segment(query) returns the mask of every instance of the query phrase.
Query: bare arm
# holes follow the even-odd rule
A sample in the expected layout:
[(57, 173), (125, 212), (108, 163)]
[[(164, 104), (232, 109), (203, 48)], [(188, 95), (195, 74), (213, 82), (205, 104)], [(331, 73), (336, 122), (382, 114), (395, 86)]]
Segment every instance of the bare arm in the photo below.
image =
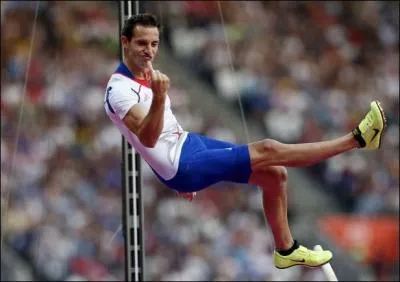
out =
[(124, 118), (123, 121), (128, 128), (137, 136), (142, 144), (147, 147), (153, 148), (158, 140), (160, 134), (161, 134), (164, 123), (164, 119), (163, 118), (164, 114), (165, 96), (161, 99), (153, 99), (152, 104), (149, 111), (146, 115), (143, 111), (138, 104), (134, 105), (128, 112)]
[(147, 147), (153, 148), (155, 145), (162, 131), (164, 123), (164, 112), (167, 89), (169, 88), (169, 78), (158, 70), (154, 71), (150, 63), (149, 68), (151, 72), (151, 85), (153, 96), (152, 104), (149, 111), (146, 115), (140, 107), (141, 106), (136, 105), (131, 108), (123, 119), (123, 121), (128, 128), (135, 134), (136, 134), (142, 144)]

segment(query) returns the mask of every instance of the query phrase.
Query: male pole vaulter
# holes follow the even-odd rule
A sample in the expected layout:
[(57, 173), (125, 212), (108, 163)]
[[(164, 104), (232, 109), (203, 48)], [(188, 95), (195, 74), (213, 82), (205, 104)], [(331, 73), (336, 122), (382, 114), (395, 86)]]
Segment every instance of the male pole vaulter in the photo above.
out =
[(221, 181), (226, 181), (256, 185), (261, 189), (265, 217), (270, 225), (275, 242), (274, 263), (277, 268), (286, 268), (296, 265), (315, 267), (325, 264), (332, 259), (332, 253), (327, 250), (317, 251), (306, 248), (293, 239), (288, 223), (287, 214), (287, 171), (285, 167), (301, 167), (311, 165), (337, 155), (358, 148), (379, 149), (386, 122), (383, 111), (378, 101), (371, 102), (371, 109), (355, 129), (342, 137), (322, 142), (297, 144), (284, 144), (272, 139), (267, 139), (247, 144), (234, 144), (210, 138), (182, 129), (171, 109), (171, 102), (167, 92), (171, 82), (166, 74), (152, 68), (152, 63), (157, 54), (159, 44), (160, 26), (155, 16), (148, 14), (140, 14), (127, 19), (122, 30), (121, 40), (123, 48), (123, 60), (111, 76), (106, 89), (104, 104), (106, 113), (128, 141), (150, 166), (161, 182), (182, 196), (192, 200), (196, 192)]

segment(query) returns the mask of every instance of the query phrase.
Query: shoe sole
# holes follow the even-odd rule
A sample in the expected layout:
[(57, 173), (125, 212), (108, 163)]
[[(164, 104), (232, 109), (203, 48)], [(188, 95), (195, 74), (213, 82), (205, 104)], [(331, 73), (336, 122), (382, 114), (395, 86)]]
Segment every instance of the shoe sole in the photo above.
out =
[(301, 263), (296, 264), (286, 267), (281, 267), (275, 266), (276, 268), (281, 269), (285, 269), (296, 266), (303, 266), (307, 267), (312, 268), (320, 267), (328, 263), (332, 260), (333, 257), (331, 258), (326, 262), (322, 263), (323, 264), (313, 266)]
[(380, 149), (381, 145), (383, 134), (386, 128), (387, 124), (387, 122), (385, 114), (383, 110), (379, 101), (377, 100), (373, 101), (375, 102), (379, 110), (383, 123), (383, 129), (382, 129), (379, 141), (378, 149), (379, 147)]

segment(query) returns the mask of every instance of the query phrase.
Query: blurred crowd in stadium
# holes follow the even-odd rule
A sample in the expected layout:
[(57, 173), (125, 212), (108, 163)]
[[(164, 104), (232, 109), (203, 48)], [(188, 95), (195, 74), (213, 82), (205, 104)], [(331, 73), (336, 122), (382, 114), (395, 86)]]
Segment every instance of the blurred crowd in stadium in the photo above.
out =
[[(40, 2), (37, 21), (34, 26), (36, 2), (1, 2), (1, 17), (1, 199), (2, 215), (6, 214), (6, 222), (1, 225), (7, 241), (34, 266), (38, 276), (50, 280), (121, 280), (124, 276), (123, 263), (124, 259), (123, 238), (119, 229), (121, 220), (120, 157), (121, 135), (104, 114), (103, 97), (105, 84), (118, 63), (118, 15), (115, 2)], [(187, 62), (229, 102), (236, 106), (236, 92), (242, 97), (247, 117), (257, 119), (264, 124), (270, 136), (285, 142), (317, 141), (349, 131), (369, 106), (368, 102), (375, 97), (381, 99), (388, 116), (389, 126), (382, 150), (375, 153), (350, 153), (310, 169), (329, 185), (349, 211), (372, 214), (387, 212), (398, 213), (399, 171), (398, 155), (399, 97), (398, 70), (398, 16), (391, 5), (378, 2), (299, 4), (293, 2), (239, 3), (223, 2), (224, 26), (215, 2), (188, 1), (179, 3), (169, 3), (163, 14), (164, 34), (167, 44), (179, 59)], [(158, 182), (148, 167), (143, 167), (146, 256), (150, 280), (322, 280), (321, 271), (296, 268), (283, 271), (273, 268), (271, 259), (273, 244), (271, 234), (265, 229), (258, 190), (224, 185), (218, 189), (203, 191), (194, 203), (184, 202)], [(233, 141), (237, 138), (226, 128), (199, 115), (187, 96), (186, 90), (173, 83), (170, 92), (178, 118), (185, 128)], [(233, 65), (232, 72), (224, 39), (224, 27), (229, 39)], [(230, 198), (225, 196), (229, 187)]]
[(212, 4), (199, 1), (191, 1), (184, 5), (172, 5), (167, 28), (169, 45), (177, 56), (185, 60), (228, 101), (237, 107), (240, 94), (246, 116), (258, 120), (266, 129), (269, 136), (288, 143), (311, 142), (328, 139), (351, 131), (369, 108), (369, 101), (380, 99), (386, 111), (389, 125), (381, 150), (376, 153), (352, 153), (339, 156), (320, 165), (313, 166), (311, 172), (331, 187), (347, 210), (365, 214), (373, 214), (383, 212), (396, 212), (399, 208), (399, 162), (398, 158), (399, 148), (399, 49), (399, 7), (397, 2), (353, 1), (302, 2), (284, 1), (250, 1), (246, 3), (224, 2), (218, 7), (217, 1)]

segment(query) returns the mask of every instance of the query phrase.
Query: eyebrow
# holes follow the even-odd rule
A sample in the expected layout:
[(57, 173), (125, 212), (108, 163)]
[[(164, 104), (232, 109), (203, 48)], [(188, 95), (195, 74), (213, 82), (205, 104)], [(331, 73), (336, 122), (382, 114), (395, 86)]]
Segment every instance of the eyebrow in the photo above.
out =
[(135, 40), (135, 41), (142, 42), (143, 42), (146, 41), (144, 42), (150, 41), (152, 43), (157, 42), (158, 44), (160, 40), (150, 40), (138, 38), (136, 39)]

